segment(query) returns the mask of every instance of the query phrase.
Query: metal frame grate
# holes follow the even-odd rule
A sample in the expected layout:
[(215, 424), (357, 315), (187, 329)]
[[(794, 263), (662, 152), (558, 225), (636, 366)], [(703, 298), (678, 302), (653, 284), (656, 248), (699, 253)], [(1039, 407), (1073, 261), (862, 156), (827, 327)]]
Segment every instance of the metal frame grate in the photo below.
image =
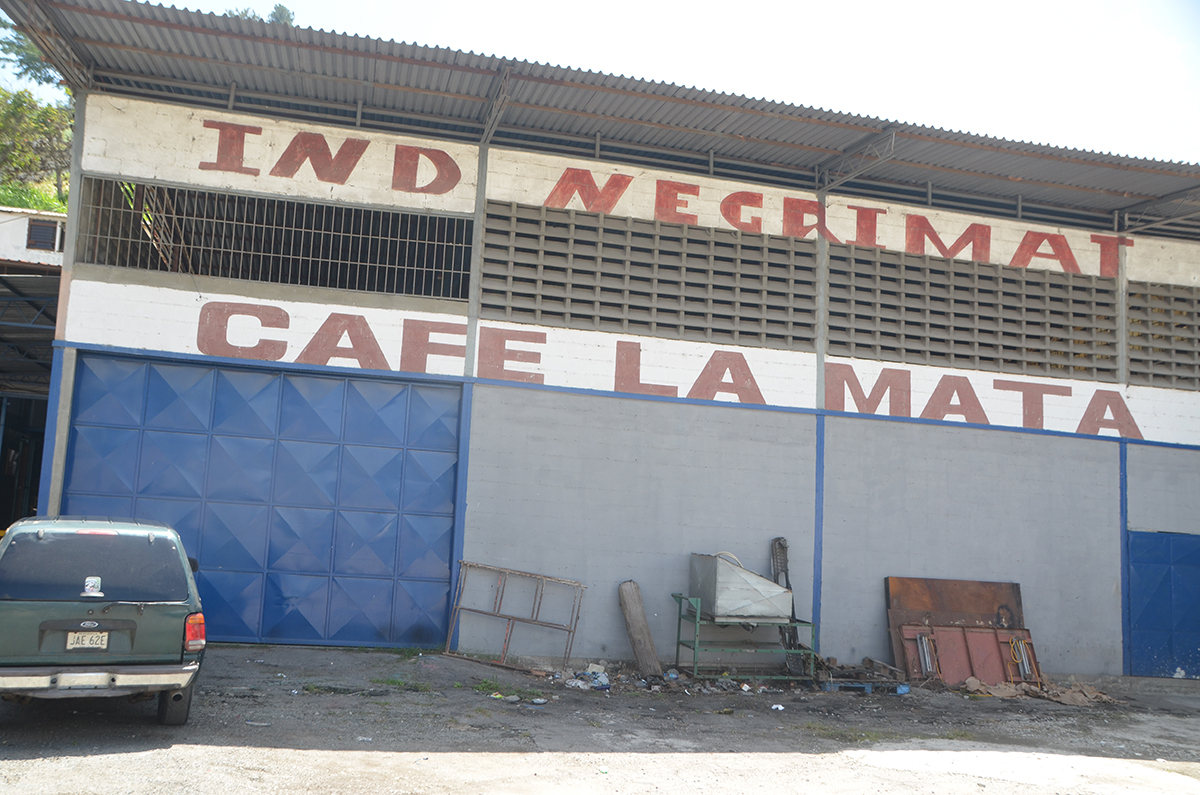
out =
[(584, 212), (489, 201), (484, 235), (481, 316), (486, 318), (681, 339), (814, 351), (815, 321), (815, 244), (809, 241), (670, 224)]
[(471, 219), (358, 208), (89, 178), (84, 179), (79, 258), (89, 263), (266, 282), (466, 300), (468, 293), (472, 231)]
[(1193, 390), (1200, 389), (1200, 289), (1188, 286), (1156, 284), (1130, 281), (1128, 285), (1129, 378), (1130, 384)]
[(1008, 267), (836, 245), (830, 245), (829, 354), (909, 363), (1114, 382), (1118, 380), (1117, 304), (1118, 295), (1116, 279)]

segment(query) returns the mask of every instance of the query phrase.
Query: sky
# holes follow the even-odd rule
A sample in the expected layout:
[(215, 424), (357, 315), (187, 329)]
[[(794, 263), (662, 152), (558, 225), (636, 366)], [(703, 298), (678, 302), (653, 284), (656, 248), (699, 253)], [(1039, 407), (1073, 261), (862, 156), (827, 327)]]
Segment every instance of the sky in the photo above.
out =
[[(756, 0), (734, 3), (609, 0), (599, 4), (553, 0), (501, 3), (472, 0), (431, 3), (289, 0), (298, 25), (616, 74), (994, 137), (1153, 159), (1200, 164), (1200, 0), (991, 0), (887, 0)], [(216, 13), (247, 5), (265, 17), (275, 3), (271, 0), (191, 0), (182, 7)], [(0, 87), (24, 87), (8, 71), (0, 71)]]

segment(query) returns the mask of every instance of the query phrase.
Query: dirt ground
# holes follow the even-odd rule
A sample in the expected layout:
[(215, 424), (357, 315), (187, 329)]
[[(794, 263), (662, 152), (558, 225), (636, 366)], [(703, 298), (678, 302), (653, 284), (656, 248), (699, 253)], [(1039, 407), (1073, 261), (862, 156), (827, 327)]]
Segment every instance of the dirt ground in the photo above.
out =
[(153, 702), (101, 699), (0, 703), (0, 790), (15, 795), (29, 793), (306, 792), (487, 793), (700, 791), (747, 792), (773, 788), (810, 792), (973, 793), (990, 790), (1008, 793), (1200, 793), (1200, 688), (1166, 687), (1158, 694), (1110, 692), (1124, 703), (1068, 706), (1038, 699), (981, 698), (918, 689), (904, 696), (783, 688), (734, 676), (732, 692), (702, 693), (698, 682), (684, 680), (655, 692), (619, 681), (619, 666), (608, 665), (612, 691), (569, 689), (562, 681), (444, 656), (304, 647), (213, 645), (206, 658), (187, 726), (158, 727)]

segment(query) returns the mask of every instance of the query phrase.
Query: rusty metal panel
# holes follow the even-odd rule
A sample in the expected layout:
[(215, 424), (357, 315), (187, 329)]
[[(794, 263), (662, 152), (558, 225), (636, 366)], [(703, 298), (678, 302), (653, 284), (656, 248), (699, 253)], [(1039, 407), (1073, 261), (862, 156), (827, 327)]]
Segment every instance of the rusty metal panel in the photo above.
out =
[[(929, 613), (932, 620), (918, 622), (928, 624), (965, 625), (1021, 628), (1025, 627), (1019, 583), (1011, 583), (922, 578), (888, 577), (885, 581), (888, 609)], [(943, 613), (954, 615), (954, 620), (938, 620)]]
[(973, 676), (984, 684), (993, 685), (1005, 682), (1041, 683), (1041, 676), (1029, 631), (1025, 629), (979, 628), (956, 626), (905, 625), (898, 628), (897, 635), (901, 640), (902, 654), (900, 661), (910, 680), (939, 679), (948, 686), (957, 687)]

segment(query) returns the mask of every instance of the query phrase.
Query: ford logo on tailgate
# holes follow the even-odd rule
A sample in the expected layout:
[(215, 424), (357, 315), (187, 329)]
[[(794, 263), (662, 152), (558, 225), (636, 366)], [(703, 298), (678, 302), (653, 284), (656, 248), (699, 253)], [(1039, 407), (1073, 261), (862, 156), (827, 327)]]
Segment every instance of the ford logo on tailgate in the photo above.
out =
[(92, 621), (84, 621), (80, 623), (80, 628), (89, 628), (87, 629), (95, 628), (99, 626), (98, 622)]

